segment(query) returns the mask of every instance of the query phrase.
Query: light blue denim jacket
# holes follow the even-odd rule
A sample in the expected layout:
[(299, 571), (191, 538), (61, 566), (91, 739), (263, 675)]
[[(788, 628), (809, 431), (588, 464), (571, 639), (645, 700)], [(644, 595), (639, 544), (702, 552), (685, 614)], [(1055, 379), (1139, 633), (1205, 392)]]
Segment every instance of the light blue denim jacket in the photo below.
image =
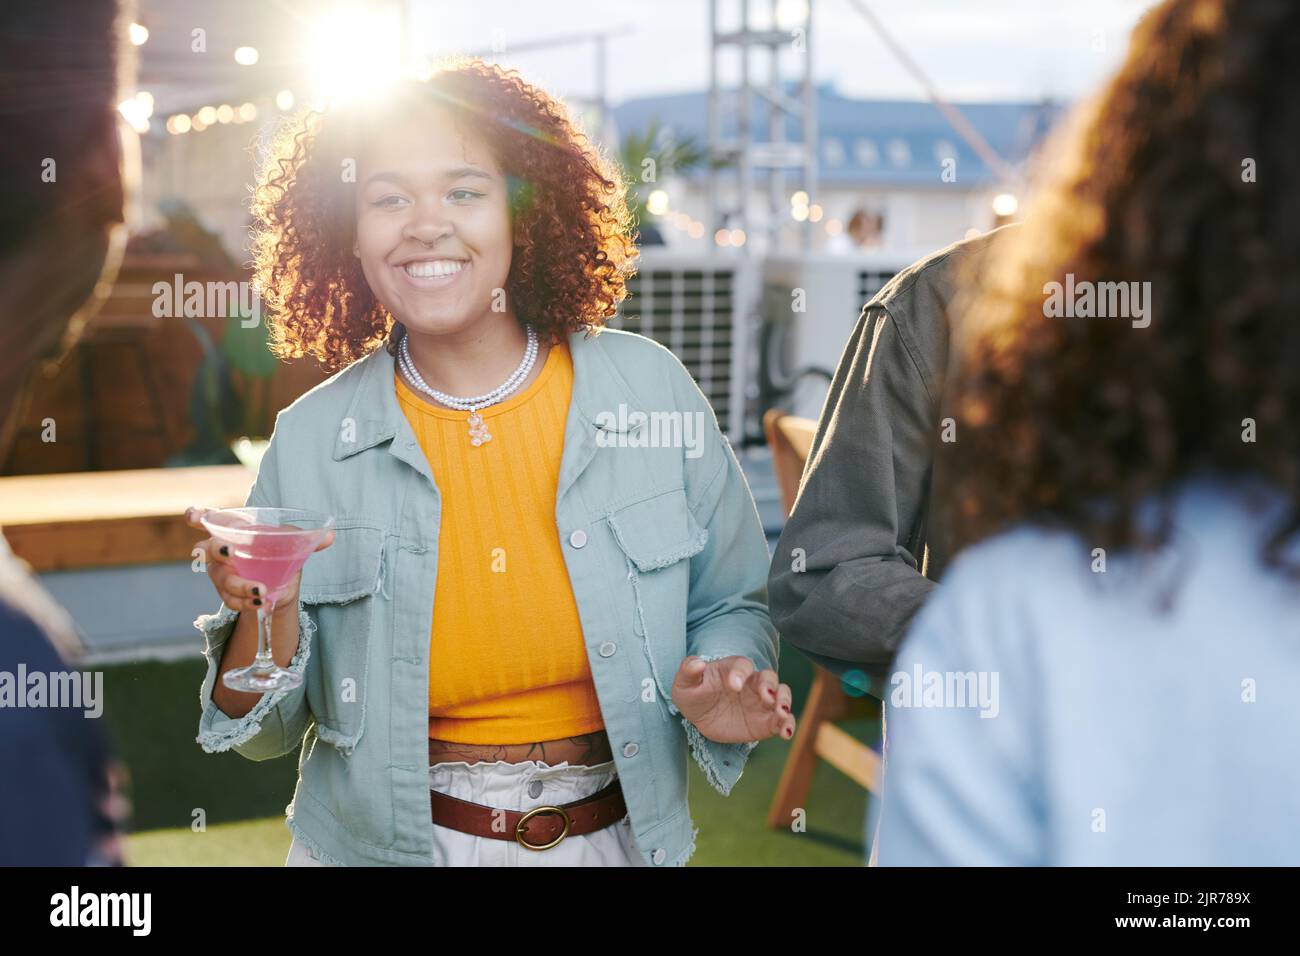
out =
[[(1291, 506), (1285, 495), (1261, 482), (1201, 472), (1170, 493), (1171, 531), (1167, 546), (1147, 554), (1101, 549), (1073, 531), (1024, 523), (962, 551), (912, 625), (886, 687), (887, 747), (878, 847), (880, 866), (1300, 866), (1300, 694), (1300, 586), (1261, 560), (1262, 548)], [(1288, 563), (1300, 562), (1300, 547), (1293, 538), (1281, 553)], [(1162, 515), (1148, 502), (1150, 527)]]
[[(266, 694), (246, 716), (232, 720), (211, 700), (220, 660), (238, 615), (225, 606), (194, 621), (206, 640), (207, 671), (200, 693), (202, 712), (197, 740), (208, 753), (231, 749), (259, 761), (301, 749), (298, 784), (286, 820), (295, 836), (325, 862), (346, 865), (436, 865), (430, 816), (427, 735), (430, 642), (442, 502), (430, 465), (396, 399), (393, 358), (382, 346), (314, 388), (281, 412), (246, 505), (308, 508), (336, 516), (336, 541), (307, 560), (300, 585), (300, 645), (289, 668), (306, 676), (302, 687)], [(687, 745), (713, 786), (726, 795), (735, 784), (755, 743), (723, 744), (706, 739), (671, 703), (671, 683), (684, 656), (747, 656), (758, 669), (777, 667), (777, 637), (766, 608), (767, 547), (757, 511), (738, 462), (704, 395), (674, 354), (643, 336), (606, 328), (588, 339), (583, 331), (569, 335), (574, 374), (556, 502), (556, 525), (582, 625), (590, 666), (638, 846), (652, 865), (684, 865), (694, 849), (696, 832), (687, 806)], [(663, 425), (675, 419), (685, 425), (677, 441)]]

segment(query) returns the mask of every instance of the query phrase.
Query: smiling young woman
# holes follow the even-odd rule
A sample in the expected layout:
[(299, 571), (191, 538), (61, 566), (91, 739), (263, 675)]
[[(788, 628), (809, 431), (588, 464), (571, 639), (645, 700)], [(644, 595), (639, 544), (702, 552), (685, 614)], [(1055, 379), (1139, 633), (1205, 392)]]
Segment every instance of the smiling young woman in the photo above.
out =
[[(422, 82), (404, 82), (379, 104), (304, 115), (280, 137), (256, 194), (257, 268), (278, 355), (310, 355), (338, 374), (281, 412), (249, 503), (293, 505), (336, 515), (339, 540), (305, 565), (297, 610), (299, 645), (275, 651), (306, 676), (302, 691), (214, 704), (209, 695), (221, 672), (240, 665), (255, 643), (231, 606), (195, 623), (210, 636), (200, 743), (261, 758), (308, 744), (289, 821), (295, 836), (288, 863), (683, 865), (695, 847), (685, 788), (690, 750), (714, 787), (729, 793), (757, 740), (794, 731), (789, 689), (776, 678), (777, 641), (765, 607), (766, 542), (742, 472), (700, 389), (674, 355), (646, 338), (600, 328), (624, 297), (635, 251), (621, 173), (575, 129), (561, 104), (512, 73), (477, 61), (457, 61)], [(710, 424), (703, 449), (606, 442), (608, 412), (621, 407), (699, 415)]]

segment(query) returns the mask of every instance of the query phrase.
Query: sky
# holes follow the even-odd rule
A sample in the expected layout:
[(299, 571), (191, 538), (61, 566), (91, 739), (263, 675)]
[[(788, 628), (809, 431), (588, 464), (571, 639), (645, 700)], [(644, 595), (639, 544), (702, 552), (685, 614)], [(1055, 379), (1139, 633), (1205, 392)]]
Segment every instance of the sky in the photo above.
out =
[[(942, 96), (954, 101), (1073, 99), (1089, 91), (1121, 62), (1129, 31), (1153, 0), (862, 0), (927, 74)], [(411, 20), (430, 51), (505, 49), (500, 61), (518, 68), (527, 79), (564, 96), (591, 96), (595, 90), (596, 58), (590, 43), (539, 51), (510, 52), (512, 43), (606, 31), (617, 33), (608, 42), (608, 95), (613, 102), (660, 93), (706, 90), (709, 65), (708, 0), (409, 0)], [(920, 85), (902, 68), (850, 0), (814, 0), (811, 51), (815, 82), (831, 81), (842, 94), (855, 98), (918, 99), (925, 97)], [(796, 52), (782, 53), (783, 76), (794, 79), (802, 68)], [(723, 62), (723, 82), (732, 83), (739, 77), (737, 55)], [(719, 11), (737, 17), (741, 0), (719, 0)], [(767, 77), (766, 55), (753, 61), (756, 76)], [(768, 9), (768, 3), (753, 2), (750, 10)]]

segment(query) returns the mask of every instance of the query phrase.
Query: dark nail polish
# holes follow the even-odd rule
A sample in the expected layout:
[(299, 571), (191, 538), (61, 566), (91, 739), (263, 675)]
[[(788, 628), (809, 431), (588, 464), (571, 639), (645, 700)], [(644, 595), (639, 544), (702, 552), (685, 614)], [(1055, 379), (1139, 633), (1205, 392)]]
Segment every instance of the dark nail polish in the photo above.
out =
[(255, 586), (252, 589), (252, 595), (256, 596), (260, 595), (260, 591), (259, 587)]
[(229, 556), (229, 551), (228, 546), (222, 546), (220, 547), (219, 551), (222, 556)]
[(260, 598), (253, 598), (253, 604), (257, 606), (261, 606), (263, 602)]

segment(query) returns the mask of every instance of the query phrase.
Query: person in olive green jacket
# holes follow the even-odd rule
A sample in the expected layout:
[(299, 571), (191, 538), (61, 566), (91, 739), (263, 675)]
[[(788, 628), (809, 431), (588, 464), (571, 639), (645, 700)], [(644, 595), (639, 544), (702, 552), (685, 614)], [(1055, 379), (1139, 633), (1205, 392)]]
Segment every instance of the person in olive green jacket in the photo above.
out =
[(934, 587), (951, 555), (942, 527), (931, 518), (934, 488), (941, 485), (945, 421), (950, 421), (944, 391), (960, 293), (978, 283), (978, 261), (1000, 234), (1018, 227), (1012, 225), (949, 246), (901, 271), (864, 307), (834, 375), (805, 468), (797, 501), (776, 546), (768, 581), (770, 613), (781, 635), (809, 658), (879, 698), (883, 697), (888, 669), (912, 619)]

